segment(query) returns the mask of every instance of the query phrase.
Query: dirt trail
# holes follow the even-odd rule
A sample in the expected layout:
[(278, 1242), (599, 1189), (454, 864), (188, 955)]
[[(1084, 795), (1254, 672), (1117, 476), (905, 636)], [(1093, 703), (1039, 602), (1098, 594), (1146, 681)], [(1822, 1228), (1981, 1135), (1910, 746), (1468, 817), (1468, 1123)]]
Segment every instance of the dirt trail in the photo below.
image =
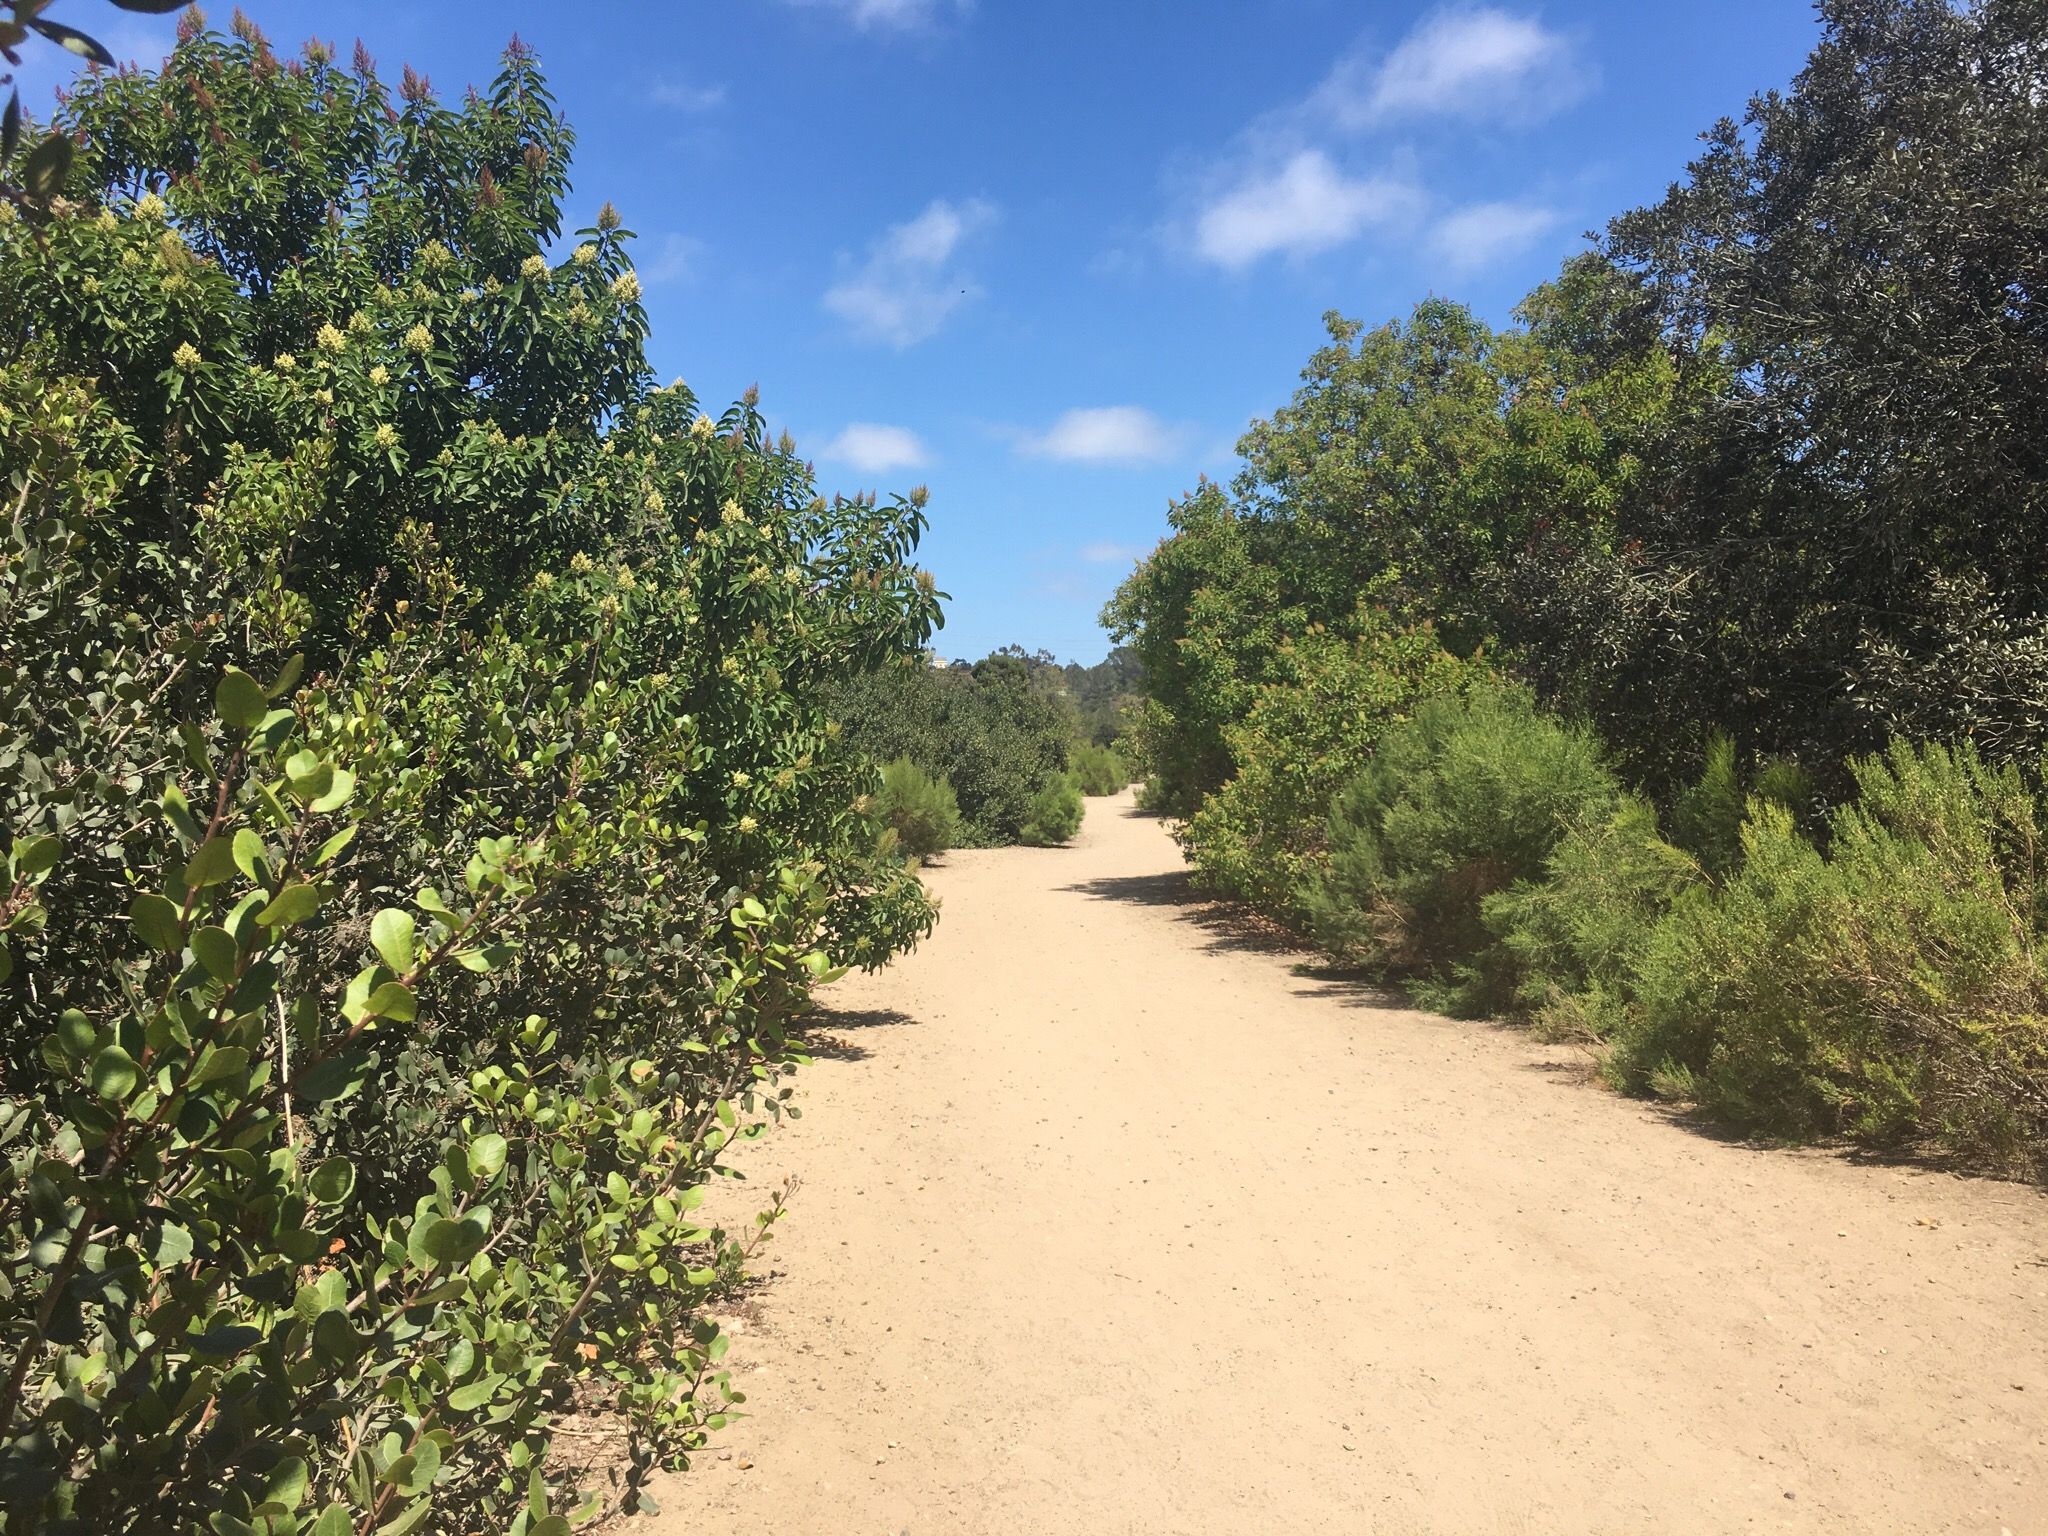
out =
[(935, 940), (879, 977), (848, 979), (829, 994), (843, 1051), (808, 1074), (803, 1121), (749, 1151), (757, 1188), (792, 1170), (805, 1181), (733, 1358), (752, 1416), (727, 1431), (642, 1530), (661, 1533), (1353, 1533), (2048, 1532), (2048, 1204), (2021, 1187), (1729, 1143), (1590, 1085), (1573, 1056), (1509, 1031), (1409, 1012), (1351, 984), (1310, 978), (1192, 902), (1167, 833), (1124, 801), (1096, 801), (1074, 848), (958, 853), (932, 872), (945, 912)]

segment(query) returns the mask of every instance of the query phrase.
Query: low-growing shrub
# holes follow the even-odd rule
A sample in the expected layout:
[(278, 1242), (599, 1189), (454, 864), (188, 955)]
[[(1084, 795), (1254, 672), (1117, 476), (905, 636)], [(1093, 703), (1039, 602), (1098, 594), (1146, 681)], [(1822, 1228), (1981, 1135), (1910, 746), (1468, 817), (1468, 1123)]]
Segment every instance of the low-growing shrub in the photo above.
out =
[(1519, 967), (1513, 950), (1490, 931), (1482, 913), (1488, 896), (1543, 877), (1555, 848), (1574, 830), (1599, 826), (1623, 805), (1624, 794), (1590, 733), (1540, 713), (1526, 692), (1491, 686), (1462, 697), (1427, 700), (1381, 739), (1376, 754), (1340, 794), (1327, 821), (1328, 869), (1313, 876), (1303, 900), (1313, 934), (1333, 956), (1411, 975), (1429, 1000), (1458, 1012), (1491, 1011), (1513, 1003)]
[(921, 863), (958, 845), (961, 819), (952, 786), (926, 773), (908, 758), (898, 758), (880, 768), (881, 787), (875, 798), (874, 810), (893, 848), (910, 861)]
[(1055, 775), (1046, 782), (1032, 798), (1018, 838), (1027, 846), (1048, 847), (1065, 844), (1079, 831), (1086, 810), (1080, 791), (1066, 775)]
[(1982, 764), (1972, 749), (1896, 744), (1885, 755), (1852, 764), (1858, 796), (1829, 817), (1825, 850), (1802, 833), (1783, 805), (1758, 797), (1742, 829), (1742, 865), (1720, 889), (1689, 892), (1655, 931), (1636, 970), (1637, 1003), (1617, 1036), (1612, 1070), (1623, 1084), (1695, 1099), (1741, 1123), (1789, 1134), (1843, 1133), (1884, 1143), (1923, 1137), (1958, 1151), (2037, 1171), (2048, 1128), (2048, 980), (2037, 957), (2045, 925), (2039, 801), (2016, 769)]
[(1306, 923), (1305, 897), (1326, 866), (1325, 832), (1332, 799), (1370, 760), (1376, 743), (1422, 699), (1450, 694), (1486, 675), (1480, 666), (1447, 655), (1428, 626), (1402, 627), (1381, 609), (1360, 609), (1350, 633), (1312, 632), (1282, 648), (1279, 660), (1286, 680), (1261, 688), (1246, 720), (1226, 732), (1237, 767), (1233, 779), (1205, 800), (1184, 829), (1183, 840), (1200, 879), (1213, 890), (1244, 900), (1286, 923)]
[(1130, 782), (1129, 768), (1122, 756), (1112, 747), (1084, 743), (1069, 750), (1069, 773), (1084, 796), (1101, 797), (1114, 795), (1122, 791)]

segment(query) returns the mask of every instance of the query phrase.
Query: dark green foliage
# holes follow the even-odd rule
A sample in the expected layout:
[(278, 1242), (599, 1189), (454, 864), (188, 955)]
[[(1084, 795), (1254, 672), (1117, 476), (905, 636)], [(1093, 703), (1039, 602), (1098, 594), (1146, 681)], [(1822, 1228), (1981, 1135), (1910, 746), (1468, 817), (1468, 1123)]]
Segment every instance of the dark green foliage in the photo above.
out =
[(1514, 953), (1490, 931), (1482, 913), (1488, 896), (1544, 877), (1553, 852), (1568, 835), (1604, 824), (1623, 804), (1624, 794), (1591, 734), (1543, 716), (1520, 690), (1489, 688), (1420, 703), (1411, 720), (1384, 734), (1372, 759), (1338, 796), (1327, 825), (1327, 870), (1313, 879), (1303, 901), (1312, 931), (1332, 954), (1416, 976), (1434, 997), (1461, 1011), (1495, 1010), (1513, 999), (1517, 976)]
[(1055, 774), (1033, 796), (1019, 834), (1019, 841), (1029, 846), (1050, 847), (1067, 843), (1079, 831), (1085, 814), (1084, 800), (1080, 790), (1066, 774)]
[(1086, 744), (1071, 748), (1069, 752), (1069, 772), (1076, 786), (1086, 797), (1102, 797), (1117, 794), (1131, 782), (1129, 768), (1121, 754), (1112, 746)]
[(1135, 654), (1124, 646), (1113, 647), (1105, 660), (1087, 668), (1072, 662), (1063, 669), (1065, 689), (1076, 718), (1077, 733), (1082, 743), (1099, 747), (1110, 747), (1127, 730), (1127, 713), (1141, 705), (1144, 693), (1143, 671)]
[(912, 661), (889, 666), (835, 685), (830, 704), (853, 746), (878, 762), (904, 757), (951, 786), (958, 799), (964, 846), (1006, 846), (1020, 841), (1035, 798), (1048, 781), (1065, 770), (1072, 729), (1057, 668), (1016, 653), (998, 652), (970, 667), (935, 668)]
[(606, 1412), (626, 1438), (626, 1498), (657, 1465), (680, 1466), (730, 1411), (712, 1302), (752, 1245), (691, 1215), (732, 1144), (781, 1115), (811, 987), (846, 964), (878, 965), (930, 929), (932, 906), (856, 805), (872, 774), (827, 719), (823, 688), (925, 646), (938, 599), (912, 562), (923, 500), (825, 502), (791, 443), (770, 443), (752, 398), (711, 419), (688, 390), (649, 378), (629, 237), (609, 210), (553, 263), (570, 139), (531, 57), (515, 48), (489, 92), (444, 109), (410, 73), (393, 111), (366, 61), (344, 72), (317, 47), (287, 68), (245, 19), (224, 39), (190, 16), (164, 73), (98, 76), (72, 98), (77, 168), (43, 223), (0, 219), (0, 485), (8, 504), (0, 580), (0, 1505), (7, 1530), (562, 1530), (583, 1498), (549, 1444), (565, 1408)]
[(919, 864), (957, 845), (961, 828), (957, 799), (949, 784), (928, 774), (906, 757), (884, 764), (880, 771), (881, 788), (874, 798), (874, 813), (890, 841), (886, 847)]
[(1333, 797), (1364, 770), (1384, 734), (1423, 700), (1455, 692), (1486, 677), (1485, 669), (1446, 654), (1429, 625), (1405, 627), (1383, 609), (1364, 604), (1342, 629), (1316, 629), (1283, 647), (1275, 662), (1280, 678), (1261, 688), (1245, 720), (1226, 734), (1239, 768), (1231, 781), (1207, 798), (1185, 826), (1182, 839), (1204, 883), (1299, 926), (1308, 921), (1301, 902), (1326, 868), (1325, 819)]
[(1802, 834), (1783, 807), (1759, 798), (1743, 831), (1743, 866), (1722, 888), (1691, 893), (1657, 929), (1636, 968), (1638, 1003), (1617, 1035), (1612, 1068), (1623, 1082), (1700, 1100), (1739, 1122), (1787, 1134), (1845, 1133), (1880, 1142), (1924, 1139), (2022, 1171), (2036, 1171), (2048, 1138), (2048, 979), (2037, 957), (2048, 921), (2039, 801), (2015, 769), (1988, 767), (1972, 749), (1900, 747), (1853, 765), (1858, 795), (1830, 817), (1825, 850)]

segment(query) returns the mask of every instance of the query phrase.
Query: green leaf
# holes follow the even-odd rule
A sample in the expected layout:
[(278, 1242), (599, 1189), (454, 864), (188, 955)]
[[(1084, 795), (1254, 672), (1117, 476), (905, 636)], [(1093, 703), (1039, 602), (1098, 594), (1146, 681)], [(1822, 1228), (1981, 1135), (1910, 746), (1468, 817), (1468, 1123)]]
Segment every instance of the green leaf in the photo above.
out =
[(431, 1499), (421, 1498), (396, 1517), (377, 1528), (377, 1536), (407, 1536), (425, 1522), (432, 1510)]
[(177, 905), (162, 895), (146, 892), (137, 895), (130, 907), (130, 920), (139, 937), (152, 948), (163, 953), (171, 953), (183, 948), (181, 912)]
[(295, 1509), (303, 1502), (309, 1486), (308, 1468), (304, 1460), (294, 1456), (288, 1456), (280, 1459), (267, 1476), (261, 1502), (281, 1504), (288, 1510)]
[(198, 1086), (246, 1071), (250, 1053), (242, 1046), (222, 1046), (209, 1049), (202, 1057), (190, 1080), (191, 1086)]
[(305, 1536), (354, 1536), (354, 1523), (350, 1510), (338, 1501), (326, 1506)]
[(294, 926), (313, 914), (319, 908), (320, 900), (317, 889), (309, 883), (300, 882), (285, 887), (257, 914), (256, 921), (264, 926), (281, 928)]
[(205, 970), (216, 979), (225, 981), (234, 978), (238, 963), (238, 948), (234, 939), (224, 928), (210, 925), (198, 928), (191, 936), (190, 943), (194, 956)]
[(269, 708), (266, 691), (253, 677), (237, 668), (229, 667), (224, 672), (215, 692), (216, 713), (228, 724), (244, 731), (253, 730), (261, 723)]
[(22, 184), (31, 197), (46, 202), (61, 191), (73, 160), (73, 146), (69, 136), (60, 132), (46, 138), (31, 151), (23, 167)]
[(311, 1197), (320, 1204), (337, 1205), (347, 1200), (354, 1188), (356, 1176), (352, 1163), (345, 1157), (336, 1156), (325, 1160), (314, 1167), (307, 1179), (307, 1189)]
[(113, 1102), (123, 1101), (133, 1092), (139, 1077), (137, 1063), (120, 1045), (109, 1045), (100, 1051), (93, 1061), (90, 1071), (92, 1087), (101, 1098)]
[(56, 1033), (61, 1049), (73, 1059), (82, 1060), (91, 1054), (97, 1042), (97, 1031), (83, 1012), (77, 1009), (67, 1009), (61, 1014)]
[(352, 796), (356, 781), (354, 774), (350, 770), (336, 768), (332, 770), (330, 786), (326, 791), (312, 798), (308, 808), (317, 813), (328, 813), (341, 808)]
[(475, 1175), (481, 1178), (489, 1178), (501, 1171), (507, 1161), (508, 1145), (505, 1137), (496, 1133), (485, 1133), (471, 1142), (468, 1151), (470, 1165)]
[(233, 854), (236, 865), (249, 880), (259, 882), (265, 879), (266, 863), (269, 851), (262, 837), (250, 828), (245, 827), (237, 830), (232, 841)]
[(474, 1256), (488, 1239), (488, 1229), (475, 1215), (458, 1220), (438, 1218), (430, 1222), (419, 1238), (419, 1247), (429, 1258), (439, 1263), (461, 1263)]
[(286, 776), (292, 793), (303, 802), (309, 802), (328, 794), (334, 785), (335, 775), (333, 766), (308, 750), (302, 750), (288, 759), (285, 765)]
[(407, 1023), (416, 1018), (418, 1010), (417, 998), (414, 992), (399, 982), (387, 982), (377, 988), (365, 1004), (366, 1015)]
[(223, 882), (235, 871), (231, 840), (216, 836), (201, 846), (186, 864), (183, 877), (184, 883), (188, 888), (199, 889)]
[(374, 1053), (360, 1047), (349, 1047), (317, 1063), (294, 1079), (291, 1090), (309, 1105), (345, 1099), (359, 1090), (375, 1063)]
[(13, 861), (17, 877), (44, 874), (56, 865), (61, 851), (61, 839), (51, 833), (17, 839), (13, 851)]
[(194, 1241), (188, 1229), (168, 1220), (161, 1220), (147, 1235), (151, 1262), (160, 1269), (173, 1267), (189, 1262), (194, 1252)]
[(373, 920), (371, 928), (372, 945), (388, 967), (400, 976), (410, 973), (414, 964), (415, 925), (412, 916), (401, 909), (387, 908), (380, 911)]
[[(291, 689), (303, 673), (306, 659), (302, 653), (291, 656), (281, 669), (277, 677), (266, 690), (266, 697), (274, 702)], [(114, 0), (118, 5), (121, 0)]]
[(331, 836), (324, 842), (312, 860), (311, 867), (315, 869), (323, 868), (349, 846), (356, 836), (358, 829), (356, 825), (350, 825)]
[(449, 1394), (447, 1401), (450, 1410), (460, 1413), (468, 1413), (490, 1402), (504, 1378), (501, 1374), (491, 1373), (476, 1381), (457, 1388)]

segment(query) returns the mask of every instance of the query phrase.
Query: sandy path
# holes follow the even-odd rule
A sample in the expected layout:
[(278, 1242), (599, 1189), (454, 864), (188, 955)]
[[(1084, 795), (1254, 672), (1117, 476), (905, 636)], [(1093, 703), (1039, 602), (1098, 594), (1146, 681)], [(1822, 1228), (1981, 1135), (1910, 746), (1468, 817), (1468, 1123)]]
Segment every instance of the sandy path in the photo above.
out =
[(945, 916), (935, 940), (888, 971), (832, 990), (844, 1053), (809, 1073), (804, 1120), (749, 1152), (759, 1182), (794, 1170), (805, 1182), (772, 1256), (779, 1272), (733, 1352), (749, 1410), (641, 1528), (666, 1536), (747, 1533), (1674, 1532), (2048, 1532), (2048, 1205), (2021, 1187), (1725, 1143), (1589, 1085), (1570, 1057), (1511, 1032), (1393, 1009), (1352, 985), (1308, 978), (1187, 902), (1178, 853), (1157, 822), (1098, 800), (1074, 848), (956, 854), (933, 873)]

